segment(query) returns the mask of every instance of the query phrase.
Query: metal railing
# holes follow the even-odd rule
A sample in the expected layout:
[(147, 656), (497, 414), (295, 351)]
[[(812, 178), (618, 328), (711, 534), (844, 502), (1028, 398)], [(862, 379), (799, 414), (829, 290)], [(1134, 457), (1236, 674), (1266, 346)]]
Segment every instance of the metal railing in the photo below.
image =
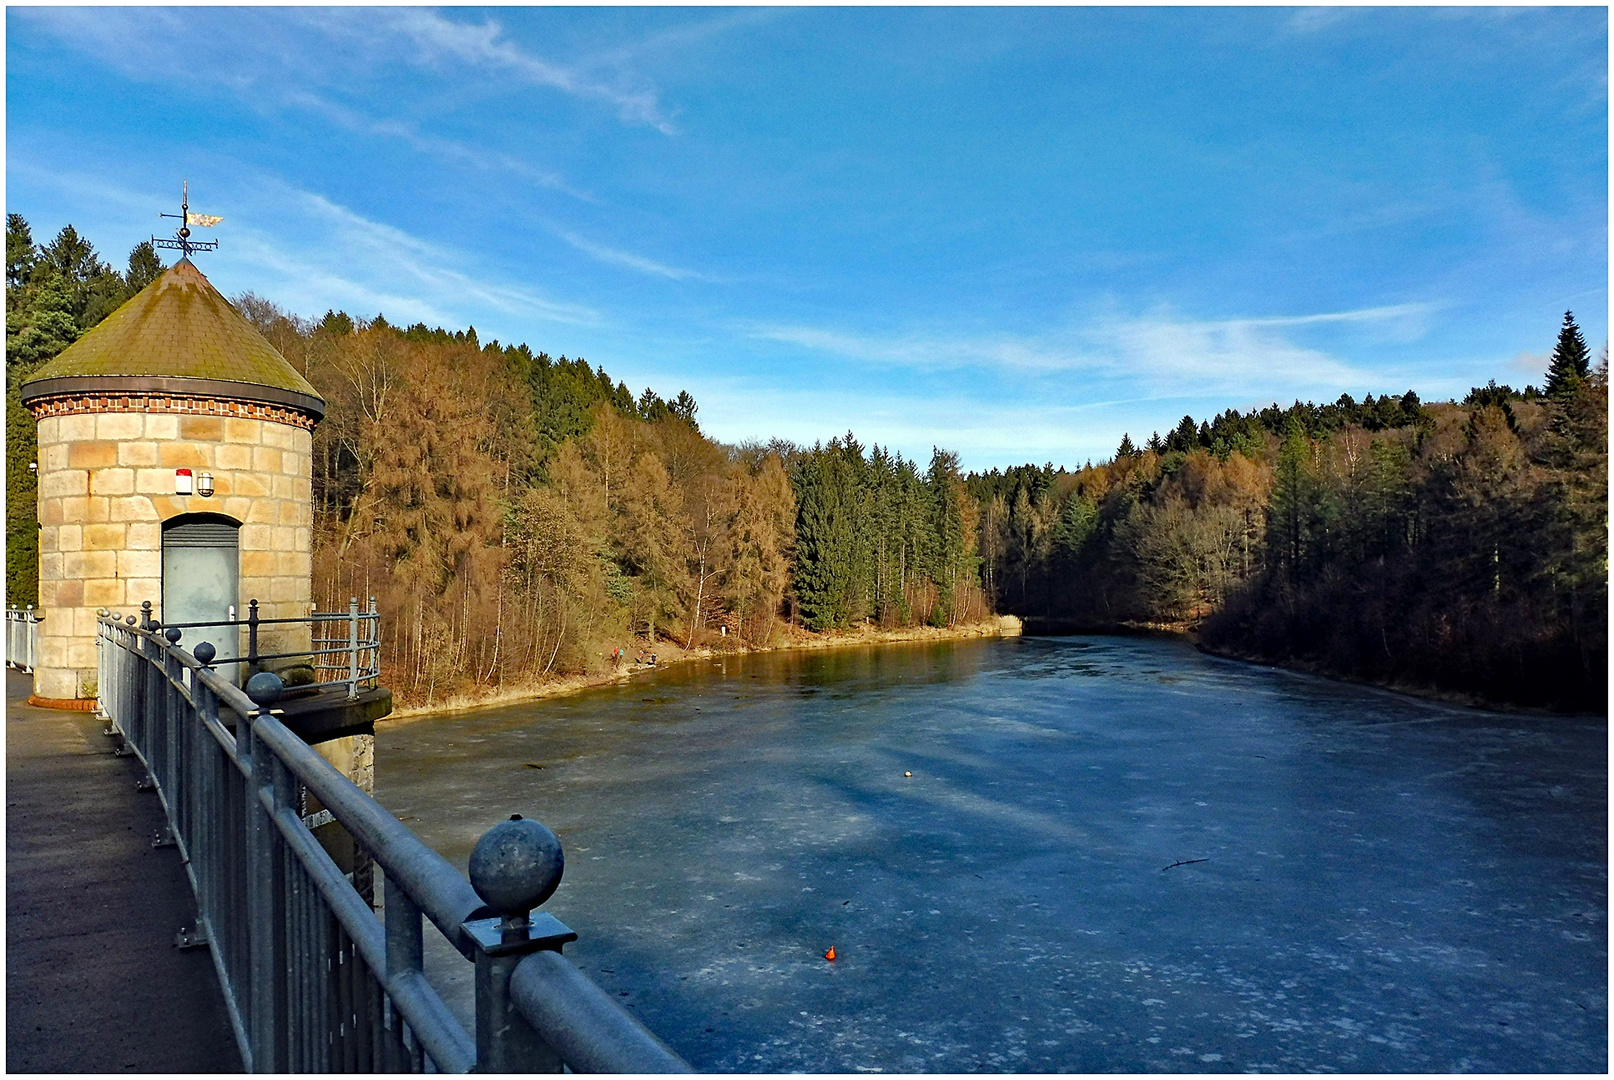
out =
[[(178, 845), (198, 902), (197, 926), (181, 943), (210, 947), (243, 1060), (249, 1071), (551, 1071), (682, 1072), (689, 1067), (562, 956), (560, 948), (576, 936), (547, 913), (530, 914), (560, 882), (560, 842), (535, 822), (505, 822), (488, 831), (472, 856), (470, 881), (273, 716), (281, 682), (272, 672), (255, 675), (244, 692), (177, 644), (180, 634), (149, 619), (149, 604), (142, 618), (107, 615), (99, 619), (100, 702), (110, 728), (144, 764), (166, 811), (170, 831), (157, 842)], [(384, 872), (384, 904), (380, 917), (331, 858), (299, 814), (303, 790), (317, 798)], [(461, 1026), (423, 972), (423, 916), (475, 967), (475, 1032)], [(524, 847), (536, 830), (554, 844), (547, 864)]]
[[(163, 624), (165, 628), (193, 631), (183, 636), (197, 638), (230, 637), (229, 649), (223, 649), (223, 642), (210, 642), (217, 651), (242, 650), (241, 635), (246, 637), (245, 651), (236, 656), (218, 656), (209, 663), (215, 668), (236, 664), (246, 664), (246, 676), (268, 669), (268, 661), (283, 661), (279, 668), (297, 667), (295, 661), (306, 660), (312, 675), (311, 687), (321, 689), (345, 685), (349, 700), (357, 697), (361, 687), (373, 687), (379, 677), (379, 619), (375, 597), (371, 596), (366, 609), (360, 609), (358, 597), (352, 597), (346, 612), (314, 612), (305, 617), (263, 619), (258, 615), (259, 601), (250, 600), (246, 620), (237, 619), (233, 605), (228, 620), (209, 622), (176, 622)], [(293, 627), (305, 625), (310, 628), (311, 648), (276, 652), (260, 651), (260, 632), (263, 627)], [(224, 630), (223, 634), (194, 633), (194, 631)]]
[(11, 607), (6, 610), (6, 665), (27, 672), (33, 672), (40, 654), (39, 641), (42, 619), (34, 611), (33, 604), (23, 609)]

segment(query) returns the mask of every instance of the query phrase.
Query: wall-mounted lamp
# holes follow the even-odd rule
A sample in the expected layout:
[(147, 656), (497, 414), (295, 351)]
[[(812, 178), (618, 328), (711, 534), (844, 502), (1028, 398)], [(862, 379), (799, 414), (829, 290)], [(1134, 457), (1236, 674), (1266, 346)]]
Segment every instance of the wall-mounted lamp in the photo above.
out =
[(38, 470), (38, 466), (37, 462), (28, 462), (28, 470), (31, 475), (37, 475)]
[(204, 498), (210, 498), (214, 493), (214, 481), (212, 476), (206, 472), (202, 472), (197, 480), (197, 493)]
[(176, 484), (175, 489), (177, 495), (191, 495), (193, 491), (193, 483), (192, 470), (188, 468), (178, 468), (176, 472)]

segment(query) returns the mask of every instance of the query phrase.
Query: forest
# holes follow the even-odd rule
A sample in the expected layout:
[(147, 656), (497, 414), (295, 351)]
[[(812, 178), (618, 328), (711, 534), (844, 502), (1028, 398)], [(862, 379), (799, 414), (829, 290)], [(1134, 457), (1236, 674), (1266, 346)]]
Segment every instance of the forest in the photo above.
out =
[[(344, 606), (349, 595), (376, 596), (383, 615), (386, 679), (404, 703), (421, 704), (615, 666), (619, 649), (763, 647), (793, 635), (856, 626), (958, 626), (1004, 611), (1080, 632), (1152, 627), (1193, 632), (1212, 651), (1396, 686), (1557, 708), (1606, 709), (1607, 539), (1607, 362), (1594, 366), (1571, 315), (1566, 316), (1543, 388), (1476, 387), (1462, 402), (1423, 403), (1413, 392), (1183, 420), (1136, 446), (1128, 435), (1110, 460), (1073, 470), (1045, 465), (964, 474), (957, 455), (936, 448), (925, 466), (847, 433), (806, 448), (782, 441), (728, 447), (703, 434), (691, 395), (638, 394), (590, 363), (455, 331), (337, 313), (304, 320), (249, 292), (232, 301), (328, 401), (315, 437), (315, 598), (320, 607)], [(32, 419), (17, 405), (18, 382), (162, 272), (149, 243), (133, 250), (126, 272), (113, 271), (71, 227), (38, 244), (23, 218), (7, 216), (7, 603), (29, 603), (38, 593)]]
[[(480, 689), (530, 685), (559, 675), (596, 672), (657, 646), (733, 648), (771, 644), (783, 633), (843, 628), (872, 619), (884, 625), (951, 624), (985, 614), (974, 557), (974, 524), (955, 457), (939, 453), (926, 472), (875, 447), (867, 455), (850, 437), (817, 447), (722, 445), (702, 434), (691, 395), (638, 394), (584, 361), (479, 339), (474, 328), (453, 332), (330, 311), (320, 320), (302, 319), (250, 293), (232, 301), (327, 401), (314, 441), (315, 601), (329, 611), (352, 595), (377, 597), (384, 630), (383, 668), (402, 702), (427, 704)], [(25, 464), (36, 457), (32, 419), (16, 403), (19, 382), (162, 270), (146, 244), (134, 251), (128, 274), (116, 274), (70, 229), (38, 246), (22, 218), (8, 217), (8, 603), (31, 602), (37, 594), (35, 495)]]
[(1231, 656), (1294, 666), (1384, 685), (1535, 706), (1605, 712), (1607, 687), (1607, 356), (1594, 367), (1574, 317), (1566, 313), (1544, 388), (1476, 387), (1461, 402), (1421, 403), (1415, 394), (1227, 413), (1197, 424), (1186, 415), (1164, 440), (1154, 434), (1141, 449), (1125, 437), (1112, 460), (1075, 471), (1031, 466), (972, 476), (968, 486), (981, 508), (986, 591), (1002, 609), (1079, 631), (1154, 626), (1195, 632), (1202, 647)]

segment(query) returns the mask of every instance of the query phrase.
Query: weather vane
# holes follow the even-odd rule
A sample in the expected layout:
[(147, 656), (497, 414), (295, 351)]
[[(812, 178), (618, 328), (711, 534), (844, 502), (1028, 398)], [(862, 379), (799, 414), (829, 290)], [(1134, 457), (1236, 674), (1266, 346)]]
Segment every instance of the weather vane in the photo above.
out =
[(191, 213), (188, 206), (188, 179), (182, 186), (182, 211), (181, 215), (159, 214), (163, 217), (181, 219), (181, 225), (173, 239), (153, 237), (151, 241), (155, 248), (181, 250), (187, 258), (195, 251), (209, 251), (218, 249), (218, 241), (191, 241), (191, 226), (212, 227), (221, 221), (223, 217)]

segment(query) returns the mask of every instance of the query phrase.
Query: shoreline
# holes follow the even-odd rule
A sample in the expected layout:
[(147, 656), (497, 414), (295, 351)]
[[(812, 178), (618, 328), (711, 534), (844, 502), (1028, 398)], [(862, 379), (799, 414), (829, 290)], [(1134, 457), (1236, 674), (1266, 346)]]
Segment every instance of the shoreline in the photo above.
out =
[(1477, 694), (1393, 681), (1367, 679), (1343, 674), (1314, 663), (1303, 661), (1282, 661), (1206, 645), (1199, 637), (1196, 623), (1128, 621), (1109, 624), (1081, 620), (1024, 616), (1025, 633), (1055, 636), (1112, 635), (1137, 636), (1166, 636), (1184, 640), (1206, 655), (1253, 665), (1309, 675), (1352, 686), (1374, 689), (1426, 701), (1465, 708), (1502, 713), (1538, 716), (1590, 716), (1607, 717), (1607, 713), (1573, 711), (1492, 699)]
[(1195, 647), (1205, 654), (1222, 659), (1304, 674), (1352, 686), (1374, 689), (1426, 701), (1484, 711), (1535, 716), (1570, 717), (1597, 717), (1607, 720), (1607, 713), (1567, 710), (1497, 700), (1466, 692), (1443, 690), (1434, 687), (1347, 676), (1312, 663), (1301, 661), (1282, 662), (1228, 650), (1208, 647), (1191, 634)]
[(619, 671), (564, 676), (541, 683), (501, 688), (478, 694), (460, 694), (431, 704), (403, 707), (378, 722), (383, 725), (414, 723), (434, 717), (541, 700), (628, 682), (633, 678), (679, 664), (725, 656), (1020, 636), (1024, 634), (1055, 636), (1121, 635), (1170, 637), (1184, 640), (1202, 653), (1223, 659), (1323, 678), (1327, 680), (1453, 706), (1502, 713), (1541, 716), (1600, 716), (1606, 718), (1606, 713), (1573, 712), (1492, 700), (1469, 693), (1350, 677), (1311, 664), (1296, 662), (1287, 663), (1206, 646), (1189, 623), (1127, 622), (1104, 626), (1083, 623), (1080, 629), (1048, 626), (1060, 620), (1006, 615), (945, 629), (927, 626), (890, 629), (862, 626), (855, 629), (814, 632), (786, 626), (775, 644), (739, 645), (716, 649), (704, 645), (688, 651), (670, 642), (661, 643), (657, 651), (669, 654), (655, 666), (630, 666)]
[(1019, 618), (1008, 614), (952, 627), (923, 626), (885, 629), (864, 625), (853, 629), (814, 632), (786, 626), (776, 644), (760, 645), (738, 644), (716, 649), (703, 645), (688, 651), (671, 642), (659, 643), (656, 652), (669, 654), (654, 666), (636, 666), (590, 675), (569, 675), (541, 683), (499, 688), (480, 694), (460, 694), (437, 702), (400, 708), (377, 722), (379, 726), (415, 722), (440, 716), (576, 694), (585, 690), (625, 683), (638, 676), (688, 662), (728, 656), (921, 642), (932, 642), (1021, 636), (1023, 624)]

